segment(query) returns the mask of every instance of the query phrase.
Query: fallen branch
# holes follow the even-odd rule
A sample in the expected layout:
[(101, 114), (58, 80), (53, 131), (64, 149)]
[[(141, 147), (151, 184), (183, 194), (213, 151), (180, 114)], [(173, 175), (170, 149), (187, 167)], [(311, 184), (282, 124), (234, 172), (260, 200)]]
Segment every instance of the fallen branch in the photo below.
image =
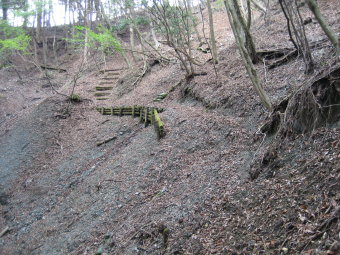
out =
[(99, 142), (98, 141), (97, 146), (100, 146), (109, 142), (116, 139), (118, 137), (115, 136), (110, 138), (109, 138), (101, 142)]
[(62, 68), (55, 67), (51, 67), (43, 65), (40, 65), (41, 69), (48, 70), (52, 70), (60, 72), (67, 72), (67, 70)]
[(6, 234), (10, 229), (7, 225), (0, 233), (0, 238)]

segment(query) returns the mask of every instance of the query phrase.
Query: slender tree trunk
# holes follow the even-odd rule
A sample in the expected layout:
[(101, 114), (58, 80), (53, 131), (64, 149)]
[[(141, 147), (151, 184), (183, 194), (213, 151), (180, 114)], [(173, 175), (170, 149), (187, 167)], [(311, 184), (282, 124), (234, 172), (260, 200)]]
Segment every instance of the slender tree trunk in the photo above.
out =
[(218, 63), (218, 59), (216, 43), (214, 30), (213, 19), (211, 4), (210, 1), (212, 0), (207, 0), (206, 3), (207, 3), (209, 18), (209, 23), (210, 37), (210, 41), (213, 58), (214, 63)]
[(3, 20), (7, 20), (8, 18), (8, 12), (9, 4), (9, 0), (3, 0), (1, 1), (2, 11), (3, 17), (2, 18)]
[(227, 10), (228, 18), (234, 34), (239, 50), (242, 59), (245, 67), (250, 78), (253, 84), (254, 88), (260, 99), (263, 105), (270, 111), (272, 110), (272, 105), (268, 96), (264, 90), (261, 82), (258, 76), (249, 53), (249, 49), (245, 48), (246, 42), (243, 33), (244, 26), (240, 23), (242, 23), (239, 19), (239, 15), (237, 14), (234, 6), (231, 1), (225, 0), (224, 3)]
[(158, 40), (155, 32), (154, 25), (153, 21), (152, 20), (150, 25), (151, 27), (151, 33), (155, 46), (156, 49), (158, 49), (160, 45), (159, 41)]
[(128, 13), (130, 21), (129, 29), (130, 39), (131, 55), (133, 59), (133, 62), (136, 63), (136, 57), (134, 53), (135, 49), (135, 40), (134, 17), (134, 9), (133, 11), (134, 6), (134, 2), (132, 1), (130, 4), (129, 8), (128, 6), (129, 14)]
[(259, 60), (257, 56), (257, 55), (254, 42), (247, 25), (245, 20), (241, 13), (237, 0), (230, 0), (233, 2), (230, 4), (234, 11), (233, 13), (237, 16), (235, 18), (239, 21), (241, 26), (242, 34), (245, 38), (245, 46), (251, 58), (253, 63), (256, 64)]
[(48, 15), (47, 26), (50, 27), (51, 27), (51, 15), (53, 12), (53, 4), (52, 0), (49, 0), (48, 5), (49, 9), (48, 11)]
[(37, 10), (36, 21), (37, 19), (37, 25), (36, 29), (37, 39), (39, 43), (41, 41), (41, 37), (42, 21), (42, 8), (39, 6)]
[(250, 32), (252, 17), (252, 13), (250, 0), (247, 0), (247, 30), (249, 30)]
[(202, 46), (203, 42), (202, 38), (199, 33), (197, 27), (197, 23), (195, 19), (194, 18), (192, 8), (192, 1), (190, 0), (185, 0), (189, 13), (192, 19), (192, 22), (194, 30), (195, 33), (199, 42), (199, 45)]
[(88, 20), (88, 16), (89, 0), (85, 0), (84, 14), (84, 18), (85, 36), (84, 46), (83, 57), (83, 63), (85, 63), (87, 62), (88, 50)]
[(134, 36), (135, 38), (133, 24), (130, 24), (129, 28), (130, 40), (131, 55), (133, 59), (134, 62), (136, 62), (136, 59), (134, 51), (135, 51), (135, 45)]
[[(26, 12), (27, 12), (28, 8), (28, 4), (27, 0), (24, 0), (23, 3), (23, 11)], [(23, 25), (23, 28), (27, 28), (28, 18), (25, 14), (24, 19), (22, 27)]]
[(239, 0), (241, 7), (242, 12), (244, 17), (246, 17), (246, 13), (247, 13), (245, 8), (243, 0)]
[(42, 35), (42, 39), (43, 51), (42, 49), (43, 57), (43, 64), (46, 65), (47, 65), (47, 50), (48, 52), (47, 43), (47, 39), (45, 35), (43, 34), (45, 34), (43, 31)]
[(314, 64), (309, 45), (305, 32), (302, 18), (299, 9), (297, 5), (296, 0), (279, 0), (284, 12), (286, 16), (290, 21), (289, 23), (292, 34), (295, 38), (295, 42), (298, 50), (302, 55), (304, 60), (306, 73), (312, 73), (314, 69)]
[(290, 39), (294, 46), (297, 51), (299, 51), (299, 50), (298, 46), (293, 37), (291, 30), (290, 19), (284, 7), (283, 2), (282, 0), (279, 0), (279, 3), (281, 7), (283, 13), (286, 19), (287, 24), (287, 28)]
[(315, 0), (307, 0), (307, 3), (310, 9), (313, 13), (318, 22), (325, 33), (337, 51), (337, 55), (338, 54), (340, 53), (340, 44), (338, 36), (332, 30), (328, 24), (324, 17), (321, 13), (319, 8)]
[[(65, 0), (64, 3), (64, 24), (68, 23), (66, 22), (67, 16), (68, 6), (69, 8), (68, 4), (68, 0)], [(68, 16), (70, 17), (69, 14)]]

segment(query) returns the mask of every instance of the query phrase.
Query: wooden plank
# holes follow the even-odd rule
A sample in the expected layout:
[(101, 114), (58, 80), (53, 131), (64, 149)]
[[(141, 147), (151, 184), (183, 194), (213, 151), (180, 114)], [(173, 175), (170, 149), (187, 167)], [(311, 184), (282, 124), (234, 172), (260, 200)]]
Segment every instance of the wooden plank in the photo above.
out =
[(104, 84), (105, 83), (108, 81), (111, 81), (116, 80), (119, 78), (117, 77), (102, 77), (101, 80), (105, 80)]
[(98, 91), (112, 90), (114, 88), (111, 86), (97, 86), (94, 88)]
[(96, 97), (107, 96), (111, 94), (112, 93), (106, 92), (98, 92), (94, 94)]

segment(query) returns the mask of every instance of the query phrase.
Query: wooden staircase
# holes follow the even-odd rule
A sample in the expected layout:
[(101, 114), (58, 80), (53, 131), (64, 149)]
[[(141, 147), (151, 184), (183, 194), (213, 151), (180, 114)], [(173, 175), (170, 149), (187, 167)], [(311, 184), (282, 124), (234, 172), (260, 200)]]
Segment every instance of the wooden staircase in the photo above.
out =
[(115, 84), (119, 78), (122, 72), (125, 68), (118, 68), (116, 69), (105, 69), (100, 71), (101, 77), (99, 83), (95, 88), (96, 91), (94, 95), (96, 99), (97, 100), (101, 100), (101, 101), (110, 99), (110, 98), (113, 88)]

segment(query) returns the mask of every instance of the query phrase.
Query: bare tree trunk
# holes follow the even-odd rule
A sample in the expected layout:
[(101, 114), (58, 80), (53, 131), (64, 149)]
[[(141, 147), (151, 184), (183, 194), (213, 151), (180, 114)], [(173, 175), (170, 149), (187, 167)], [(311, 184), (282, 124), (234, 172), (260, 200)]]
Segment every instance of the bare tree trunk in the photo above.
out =
[(325, 19), (321, 13), (319, 8), (315, 0), (307, 0), (307, 3), (310, 9), (313, 13), (318, 22), (325, 33), (335, 48), (338, 55), (340, 52), (340, 44), (339, 39), (335, 33), (332, 30), (327, 23)]
[[(29, 1), (25, 0), (23, 2), (23, 11), (26, 12), (27, 12), (28, 8), (28, 2)], [(25, 15), (23, 19), (24, 19), (23, 23), (22, 27), (23, 25), (23, 28), (27, 28), (28, 19), (29, 18)]]
[(239, 0), (241, 7), (242, 12), (244, 17), (246, 17), (246, 10), (244, 6), (243, 0)]
[(243, 33), (244, 26), (242, 25), (242, 21), (240, 21), (239, 16), (236, 12), (234, 4), (231, 1), (225, 0), (224, 3), (227, 10), (228, 18), (234, 34), (239, 50), (242, 59), (245, 67), (250, 78), (253, 84), (254, 88), (260, 99), (263, 105), (270, 111), (272, 110), (272, 105), (268, 96), (264, 90), (261, 82), (258, 76), (255, 68), (251, 59), (249, 51), (245, 46), (246, 44), (245, 37)]
[(202, 39), (198, 31), (197, 27), (197, 23), (194, 18), (192, 8), (192, 4), (191, 0), (185, 0), (185, 4), (186, 3), (189, 14), (192, 16), (192, 22), (194, 30), (195, 33), (199, 42), (200, 47), (203, 43)]
[(241, 26), (241, 31), (242, 31), (241, 35), (245, 37), (245, 46), (251, 59), (254, 64), (258, 62), (259, 60), (257, 56), (257, 55), (254, 42), (247, 25), (246, 22), (241, 13), (237, 0), (231, 0), (230, 6), (231, 6), (234, 11), (234, 12), (231, 13), (237, 16), (234, 18), (238, 20)]
[(49, 10), (48, 8), (48, 13), (47, 26), (50, 27), (51, 27), (51, 15), (53, 12), (53, 5), (52, 0), (49, 0), (48, 5)]
[(135, 51), (135, 41), (134, 16), (135, 18), (134, 11), (134, 2), (135, 1), (131, 0), (130, 1), (126, 3), (125, 10), (126, 10), (126, 14), (128, 17), (130, 22), (129, 27), (130, 41), (131, 55), (134, 63), (136, 63), (136, 57), (134, 53)]
[(255, 0), (250, 0), (254, 5), (255, 7), (264, 13), (266, 13), (266, 11), (267, 11), (265, 7), (263, 7), (260, 3)]
[(41, 36), (42, 22), (42, 8), (39, 6), (38, 5), (36, 18), (37, 22), (36, 33), (38, 42), (42, 41), (41, 40)]
[(47, 45), (47, 39), (45, 35), (45, 30), (43, 30), (42, 33), (42, 42), (43, 48), (42, 52), (43, 56), (43, 64), (46, 65), (47, 63), (47, 50), (48, 52)]
[(156, 49), (158, 49), (160, 45), (159, 41), (157, 39), (156, 32), (155, 34), (154, 24), (152, 20), (150, 25), (151, 27), (151, 33), (155, 46)]
[[(129, 28), (130, 38), (130, 42), (131, 54), (134, 62), (136, 62), (136, 58), (134, 53), (135, 49), (134, 34), (134, 30), (133, 25), (134, 24), (130, 24)], [(132, 21), (130, 22), (132, 23)]]
[(212, 50), (213, 59), (214, 63), (218, 63), (218, 59), (216, 43), (214, 31), (213, 18), (210, 0), (207, 0), (206, 3), (207, 3), (209, 18), (209, 22), (210, 38), (210, 42)]
[(88, 50), (88, 10), (89, 0), (85, 0), (84, 15), (84, 19), (85, 35), (84, 47), (83, 56), (83, 62), (85, 63), (87, 62)]
[(1, 2), (1, 6), (3, 15), (2, 19), (5, 20), (9, 19), (8, 18), (9, 1), (10, 0), (2, 0)]
[(247, 0), (247, 30), (250, 30), (251, 26), (252, 16), (251, 5), (250, 0)]
[(65, 0), (64, 3), (64, 24), (66, 24), (67, 15), (68, 7), (68, 0)]
[(295, 41), (298, 51), (302, 54), (306, 69), (306, 73), (312, 73), (314, 69), (314, 63), (312, 57), (311, 52), (308, 41), (306, 36), (304, 27), (302, 19), (297, 5), (296, 0), (279, 0), (284, 13), (286, 17), (290, 22), (287, 21), (288, 27), (288, 31), (292, 31), (292, 34), (290, 36), (296, 37), (291, 40)]

